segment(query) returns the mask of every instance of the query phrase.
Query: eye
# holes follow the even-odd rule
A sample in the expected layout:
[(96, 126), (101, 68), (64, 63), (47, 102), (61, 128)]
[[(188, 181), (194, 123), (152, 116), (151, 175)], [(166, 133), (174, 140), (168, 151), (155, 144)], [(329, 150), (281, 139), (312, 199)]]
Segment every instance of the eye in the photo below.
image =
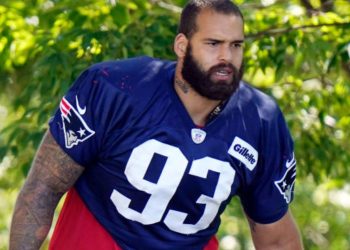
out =
[(211, 47), (215, 47), (220, 43), (213, 41), (205, 43)]
[(243, 46), (243, 44), (241, 43), (233, 43), (231, 46), (234, 48), (242, 48)]

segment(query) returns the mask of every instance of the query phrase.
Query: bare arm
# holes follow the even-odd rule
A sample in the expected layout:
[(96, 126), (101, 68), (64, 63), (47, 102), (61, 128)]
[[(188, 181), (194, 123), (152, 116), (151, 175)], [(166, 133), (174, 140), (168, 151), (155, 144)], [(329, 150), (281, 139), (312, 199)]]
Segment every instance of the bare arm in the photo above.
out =
[(257, 250), (299, 250), (303, 249), (301, 239), (296, 225), (290, 212), (287, 212), (281, 219), (276, 222), (269, 224), (260, 224), (253, 221), (252, 219), (248, 218), (249, 223), (254, 244)]
[(55, 209), (62, 195), (72, 186), (83, 171), (85, 169), (73, 161), (59, 146), (55, 141), (50, 133), (51, 132), (47, 132), (44, 137), (33, 162), (31, 169), (24, 185), (21, 190), (17, 199), (11, 225), (10, 238), (10, 250), (28, 249), (39, 249), (46, 237), (50, 229)]

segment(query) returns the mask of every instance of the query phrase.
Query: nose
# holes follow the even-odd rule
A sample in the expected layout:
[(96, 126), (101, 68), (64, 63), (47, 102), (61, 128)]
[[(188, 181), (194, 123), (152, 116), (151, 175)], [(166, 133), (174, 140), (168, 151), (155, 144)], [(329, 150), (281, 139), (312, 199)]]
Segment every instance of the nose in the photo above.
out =
[(229, 47), (231, 46), (224, 45), (222, 46), (221, 47), (219, 51), (218, 59), (223, 62), (228, 62), (232, 63), (233, 57), (233, 53), (231, 48)]

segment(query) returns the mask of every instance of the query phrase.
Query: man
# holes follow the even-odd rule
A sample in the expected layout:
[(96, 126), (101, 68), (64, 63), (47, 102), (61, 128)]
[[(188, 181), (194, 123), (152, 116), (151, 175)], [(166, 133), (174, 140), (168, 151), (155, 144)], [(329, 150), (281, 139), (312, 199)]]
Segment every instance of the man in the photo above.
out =
[(174, 50), (178, 58), (177, 63), (144, 57), (97, 64), (88, 69), (81, 75), (63, 98), (38, 151), (28, 178), (18, 197), (11, 228), (10, 249), (38, 249), (49, 232), (55, 207), (63, 194), (69, 190), (50, 244), (50, 249), (219, 249), (215, 235), (220, 223), (220, 215), (235, 194), (239, 196), (249, 222), (254, 243), (257, 249), (302, 249), (298, 231), (287, 206), (292, 201), (295, 176), (295, 163), (292, 141), (280, 110), (270, 98), (241, 81), (243, 62), (243, 18), (237, 6), (227, 0), (195, 0), (189, 2), (183, 10), (179, 31), (174, 43)]

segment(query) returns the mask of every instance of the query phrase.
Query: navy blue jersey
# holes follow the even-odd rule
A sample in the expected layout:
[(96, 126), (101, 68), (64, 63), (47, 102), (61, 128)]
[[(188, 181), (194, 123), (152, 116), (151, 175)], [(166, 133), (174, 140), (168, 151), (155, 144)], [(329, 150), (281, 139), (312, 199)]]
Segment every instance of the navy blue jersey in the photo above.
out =
[(193, 122), (173, 88), (176, 63), (158, 60), (147, 57), (131, 59), (101, 63), (93, 66), (83, 72), (61, 101), (60, 106), (50, 123), (51, 133), (64, 151), (85, 168), (75, 187), (91, 212), (123, 249), (201, 249), (217, 231), (220, 223), (220, 215), (234, 195), (238, 195), (247, 215), (258, 223), (270, 223), (279, 219), (285, 214), (292, 199), (295, 176), (295, 163), (292, 140), (282, 114), (275, 102), (269, 97), (245, 83), (241, 82), (239, 88), (227, 102), (223, 110), (203, 128), (198, 128)]

